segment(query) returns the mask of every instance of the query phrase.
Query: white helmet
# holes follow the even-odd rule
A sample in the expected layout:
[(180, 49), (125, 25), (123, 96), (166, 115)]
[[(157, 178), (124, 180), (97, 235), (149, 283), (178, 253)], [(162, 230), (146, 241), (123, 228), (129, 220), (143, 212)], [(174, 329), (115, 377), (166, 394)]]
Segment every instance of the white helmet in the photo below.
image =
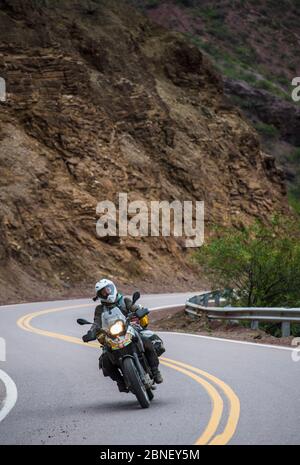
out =
[(116, 302), (117, 298), (117, 289), (114, 283), (111, 281), (107, 279), (103, 279), (99, 281), (98, 281), (95, 286), (96, 295), (100, 300), (102, 303), (107, 304), (112, 304)]

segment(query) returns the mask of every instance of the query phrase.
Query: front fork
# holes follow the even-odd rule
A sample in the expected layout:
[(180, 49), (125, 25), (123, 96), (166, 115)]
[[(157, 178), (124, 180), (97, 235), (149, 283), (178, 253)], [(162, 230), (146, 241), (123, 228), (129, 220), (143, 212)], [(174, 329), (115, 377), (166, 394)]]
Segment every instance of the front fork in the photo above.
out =
[[(121, 370), (123, 375), (122, 365), (122, 361), (124, 357), (132, 357), (135, 361), (136, 367), (141, 377), (143, 383), (147, 389), (152, 388), (153, 384), (153, 375), (147, 360), (145, 353), (143, 342), (139, 333), (135, 331), (136, 342), (132, 341), (130, 345), (126, 347), (126, 354), (118, 356), (117, 358), (117, 354), (115, 353), (112, 358), (114, 359), (113, 361)], [(136, 351), (132, 344), (136, 344)], [(141, 363), (140, 357), (143, 359)], [(138, 355), (137, 350), (139, 353)]]

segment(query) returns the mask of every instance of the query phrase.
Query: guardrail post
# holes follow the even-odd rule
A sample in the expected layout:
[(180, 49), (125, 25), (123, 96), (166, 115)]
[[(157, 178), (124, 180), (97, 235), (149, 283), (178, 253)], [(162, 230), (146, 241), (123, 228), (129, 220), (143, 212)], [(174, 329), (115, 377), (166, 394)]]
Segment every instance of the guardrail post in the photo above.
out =
[(259, 328), (259, 321), (257, 320), (252, 320), (251, 323), (251, 329), (254, 330), (258, 330)]
[(217, 293), (215, 296), (215, 304), (216, 306), (220, 306), (220, 293)]
[[(293, 321), (300, 322), (300, 308), (264, 307), (232, 307), (228, 304), (223, 305), (223, 301), (226, 300), (225, 296), (228, 291), (219, 292), (215, 291), (213, 292), (205, 292), (197, 296), (188, 299), (186, 303), (186, 308), (188, 311), (189, 301), (191, 306), (190, 309), (192, 314), (206, 321), (213, 319), (244, 320), (251, 321), (251, 329), (258, 330), (260, 325), (260, 321), (270, 321), (278, 323), (281, 322), (281, 337), (289, 337), (291, 334), (291, 324)], [(211, 305), (212, 301), (215, 304)]]
[(290, 336), (290, 322), (286, 321), (285, 321), (281, 323), (281, 332), (282, 337), (286, 337)]
[(210, 294), (205, 294), (207, 295), (204, 295), (203, 301), (203, 305), (207, 307), (209, 302)]

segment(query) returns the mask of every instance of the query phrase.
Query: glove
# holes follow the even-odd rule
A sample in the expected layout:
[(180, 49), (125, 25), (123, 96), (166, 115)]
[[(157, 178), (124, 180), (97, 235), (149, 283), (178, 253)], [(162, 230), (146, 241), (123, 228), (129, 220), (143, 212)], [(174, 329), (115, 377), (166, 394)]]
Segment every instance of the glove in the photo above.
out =
[(88, 332), (87, 334), (83, 335), (82, 339), (84, 343), (85, 341), (85, 343), (89, 342), (90, 338), (90, 336)]
[(140, 323), (140, 321), (138, 317), (136, 316), (134, 316), (130, 318), (130, 323), (133, 325), (139, 325)]
[(129, 313), (131, 312), (132, 302), (130, 298), (126, 297), (125, 296), (124, 300), (127, 311)]
[(97, 338), (98, 342), (102, 345), (104, 345), (106, 341), (106, 335), (103, 333), (99, 333), (97, 336)]

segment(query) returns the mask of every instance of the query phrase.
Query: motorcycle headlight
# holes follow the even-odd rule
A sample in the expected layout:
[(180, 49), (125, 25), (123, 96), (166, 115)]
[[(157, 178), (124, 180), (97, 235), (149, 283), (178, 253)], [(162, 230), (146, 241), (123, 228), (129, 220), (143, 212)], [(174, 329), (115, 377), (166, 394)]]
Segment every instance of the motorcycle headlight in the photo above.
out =
[(124, 322), (122, 321), (116, 321), (110, 328), (110, 334), (113, 336), (117, 336), (122, 333), (123, 333), (125, 329)]

